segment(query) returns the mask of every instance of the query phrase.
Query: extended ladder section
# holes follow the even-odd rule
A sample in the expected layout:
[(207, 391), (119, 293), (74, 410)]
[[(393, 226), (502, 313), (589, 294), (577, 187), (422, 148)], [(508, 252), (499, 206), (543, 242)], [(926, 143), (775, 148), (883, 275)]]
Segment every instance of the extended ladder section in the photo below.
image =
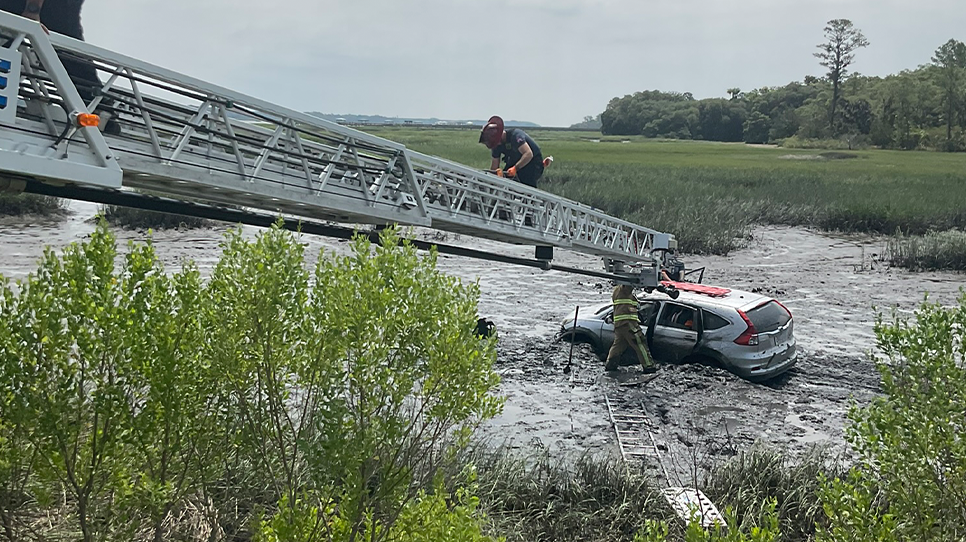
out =
[[(291, 110), (60, 35), (47, 35), (37, 23), (0, 11), (0, 190), (37, 182), (112, 190), (137, 189), (163, 196), (355, 224), (398, 224), (430, 227), (509, 243), (563, 248), (600, 256), (609, 270), (631, 273), (641, 285), (656, 286), (660, 260), (667, 250), (676, 248), (673, 236), (620, 220), (587, 206), (442, 159), (415, 152), (398, 143)], [(85, 80), (82, 68), (96, 67), (100, 81)], [(100, 128), (93, 127), (88, 112), (100, 116)]]

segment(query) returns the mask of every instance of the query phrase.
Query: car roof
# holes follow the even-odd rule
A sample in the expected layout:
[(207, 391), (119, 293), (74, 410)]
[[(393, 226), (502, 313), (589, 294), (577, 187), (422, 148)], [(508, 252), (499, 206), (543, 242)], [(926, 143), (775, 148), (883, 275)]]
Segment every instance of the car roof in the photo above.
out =
[(694, 292), (679, 290), (679, 296), (676, 300), (672, 300), (665, 294), (654, 291), (639, 298), (643, 300), (654, 300), (675, 301), (706, 307), (718, 307), (729, 308), (747, 311), (774, 299), (771, 297), (751, 292), (735, 289), (727, 289), (728, 293), (722, 296), (715, 296)]

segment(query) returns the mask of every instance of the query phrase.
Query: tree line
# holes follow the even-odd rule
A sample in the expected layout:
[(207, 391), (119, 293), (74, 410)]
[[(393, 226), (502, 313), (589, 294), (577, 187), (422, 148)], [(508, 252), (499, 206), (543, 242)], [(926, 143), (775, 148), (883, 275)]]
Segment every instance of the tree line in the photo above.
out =
[(896, 149), (935, 149), (951, 151), (966, 151), (966, 44), (953, 38), (939, 46), (927, 64), (886, 77), (864, 76), (850, 70), (858, 51), (870, 45), (859, 29), (846, 19), (834, 19), (824, 29), (825, 40), (814, 54), (827, 71), (823, 77), (806, 76), (803, 81), (776, 87), (764, 87), (746, 92), (738, 88), (728, 89), (729, 98), (695, 99), (691, 93), (644, 91), (612, 99), (598, 118), (604, 135), (642, 135), (648, 137), (759, 143), (777, 142), (789, 138), (844, 140), (851, 145), (871, 145)]

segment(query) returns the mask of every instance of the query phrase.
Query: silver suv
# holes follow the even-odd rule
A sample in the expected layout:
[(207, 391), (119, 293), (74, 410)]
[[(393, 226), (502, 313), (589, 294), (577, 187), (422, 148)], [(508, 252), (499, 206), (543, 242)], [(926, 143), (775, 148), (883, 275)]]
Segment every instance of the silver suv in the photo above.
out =
[[(797, 349), (793, 331), (793, 318), (791, 312), (775, 299), (751, 292), (686, 283), (674, 283), (681, 294), (676, 300), (656, 291), (638, 297), (640, 304), (639, 314), (651, 353), (659, 361), (671, 363), (712, 360), (744, 378), (759, 381), (770, 379), (790, 369), (797, 362)], [(568, 340), (573, 332), (577, 341), (590, 343), (601, 358), (605, 358), (614, 340), (613, 309), (611, 302), (579, 310), (575, 329), (573, 315), (564, 320), (556, 337)], [(621, 361), (622, 365), (637, 364), (629, 350)]]

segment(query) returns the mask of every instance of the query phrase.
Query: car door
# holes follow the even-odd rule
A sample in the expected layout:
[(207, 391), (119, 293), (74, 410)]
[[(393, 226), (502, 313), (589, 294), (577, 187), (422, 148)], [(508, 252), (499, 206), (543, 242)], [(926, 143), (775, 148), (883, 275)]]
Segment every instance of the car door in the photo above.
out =
[(692, 354), (699, 340), (700, 320), (700, 311), (694, 307), (676, 302), (668, 301), (663, 303), (654, 326), (652, 346), (652, 354), (658, 359), (668, 362), (678, 362)]

